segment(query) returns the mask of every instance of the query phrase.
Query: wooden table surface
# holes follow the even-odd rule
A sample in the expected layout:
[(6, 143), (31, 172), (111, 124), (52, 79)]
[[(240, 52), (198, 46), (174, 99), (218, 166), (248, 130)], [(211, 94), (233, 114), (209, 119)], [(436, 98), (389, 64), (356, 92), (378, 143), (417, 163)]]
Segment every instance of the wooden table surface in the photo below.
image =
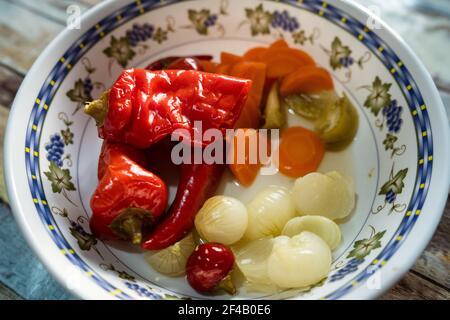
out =
[[(0, 142), (3, 140), (3, 133), (12, 101), (27, 71), (39, 54), (45, 47), (66, 24), (67, 15), (66, 8), (73, 3), (79, 6), (83, 12), (100, 0), (0, 0)], [(381, 16), (400, 33), (418, 54), (432, 74), (441, 91), (450, 93), (450, 19), (443, 11), (429, 6), (415, 7), (406, 5), (406, 0), (395, 1), (396, 5), (390, 8), (391, 1), (373, 0), (358, 0), (364, 5), (379, 5)], [(70, 298), (59, 285), (54, 282), (24, 242), (12, 218), (3, 184), (3, 173), (0, 169), (0, 299), (55, 298)], [(442, 220), (431, 242), (412, 268), (399, 283), (384, 295), (381, 299), (450, 299), (450, 201), (448, 200)], [(428, 45), (424, 46), (419, 40), (427, 36)], [(10, 258), (4, 256), (4, 250), (10, 250)], [(443, 2), (440, 0), (427, 0), (426, 3)], [(0, 156), (4, 147), (0, 144)], [(398, 11), (399, 4), (404, 9)], [(3, 167), (1, 156), (0, 168)], [(17, 253), (12, 250), (22, 250)]]

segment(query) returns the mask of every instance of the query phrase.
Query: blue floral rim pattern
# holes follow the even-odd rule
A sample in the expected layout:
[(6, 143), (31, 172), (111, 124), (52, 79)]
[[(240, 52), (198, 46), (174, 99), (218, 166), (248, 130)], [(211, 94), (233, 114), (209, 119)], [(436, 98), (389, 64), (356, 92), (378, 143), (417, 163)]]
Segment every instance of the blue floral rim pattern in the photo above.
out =
[[(339, 26), (354, 36), (371, 50), (383, 63), (388, 69), (399, 85), (408, 103), (409, 109), (413, 117), (416, 133), (418, 152), (418, 165), (416, 179), (413, 193), (405, 215), (394, 235), (378, 256), (372, 261), (371, 270), (367, 268), (361, 272), (350, 281), (323, 298), (327, 299), (337, 299), (343, 296), (370, 276), (377, 269), (382, 268), (385, 264), (399, 248), (419, 217), (421, 209), (425, 201), (431, 178), (433, 154), (433, 148), (431, 126), (426, 106), (415, 82), (405, 65), (385, 42), (362, 23), (335, 7), (323, 1), (315, 0), (293, 1), (286, 0), (281, 2), (301, 8), (318, 15)], [(28, 182), (35, 206), (41, 220), (55, 244), (73, 265), (79, 268), (97, 284), (105, 290), (120, 299), (133, 299), (129, 295), (114, 286), (102, 277), (81, 259), (62, 234), (57, 225), (47, 202), (42, 183), (39, 165), (39, 146), (42, 129), (50, 105), (60, 85), (72, 68), (90, 48), (106, 35), (124, 23), (151, 10), (178, 2), (177, 0), (167, 1), (162, 2), (158, 0), (138, 0), (117, 10), (97, 23), (81, 36), (66, 52), (58, 61), (46, 79), (34, 102), (27, 128), (25, 146), (25, 158)]]

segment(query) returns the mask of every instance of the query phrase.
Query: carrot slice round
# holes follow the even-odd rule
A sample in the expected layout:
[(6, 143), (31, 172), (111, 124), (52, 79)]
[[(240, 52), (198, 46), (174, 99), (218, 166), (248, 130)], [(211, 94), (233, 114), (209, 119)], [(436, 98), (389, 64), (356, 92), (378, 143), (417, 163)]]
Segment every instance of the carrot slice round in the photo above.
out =
[(333, 81), (328, 71), (322, 68), (311, 65), (307, 65), (309, 66), (304, 66), (289, 74), (282, 79), (280, 86), (280, 92), (281, 96), (286, 96), (291, 94), (302, 93), (312, 93), (321, 91), (326, 90), (330, 90), (334, 89)]
[(317, 134), (303, 127), (291, 127), (286, 129), (282, 132), (278, 158), (277, 162), (279, 171), (285, 175), (295, 178), (300, 177), (312, 172), (316, 171), (323, 158), (325, 149), (324, 145)]

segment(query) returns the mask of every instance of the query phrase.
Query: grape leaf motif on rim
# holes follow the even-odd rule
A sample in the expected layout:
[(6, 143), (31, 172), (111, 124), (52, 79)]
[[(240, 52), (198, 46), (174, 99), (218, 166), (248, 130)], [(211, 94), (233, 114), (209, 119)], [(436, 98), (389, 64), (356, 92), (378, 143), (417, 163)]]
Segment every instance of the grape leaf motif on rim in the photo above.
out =
[(347, 83), (351, 80), (352, 74), (352, 67), (356, 64), (361, 69), (363, 69), (365, 63), (366, 63), (371, 59), (372, 55), (369, 51), (366, 52), (358, 58), (353, 57), (353, 52), (349, 46), (343, 44), (340, 38), (336, 36), (331, 44), (331, 48), (329, 50), (326, 46), (321, 46), (322, 50), (329, 56), (329, 63), (331, 68), (335, 71), (344, 70), (344, 79), (341, 79), (341, 82)]
[(65, 208), (62, 209), (56, 206), (52, 206), (51, 210), (53, 214), (58, 215), (68, 220), (69, 226), (69, 231), (72, 237), (76, 239), (78, 247), (83, 251), (89, 251), (92, 249), (99, 255), (101, 259), (104, 259), (102, 255), (96, 246), (98, 242), (95, 236), (87, 231), (84, 226), (84, 225), (89, 223), (86, 217), (80, 215), (74, 219), (69, 216), (69, 211)]
[(119, 270), (111, 263), (102, 263), (99, 265), (103, 270), (107, 271), (111, 271), (113, 272), (121, 279), (132, 282), (136, 282), (136, 278), (125, 271), (121, 270)]
[(404, 180), (406, 177), (408, 172), (408, 168), (401, 169), (394, 174), (394, 164), (390, 172), (389, 180), (382, 185), (378, 194), (379, 195), (385, 195), (384, 204), (378, 206), (374, 212), (372, 213), (376, 214), (382, 211), (386, 206), (390, 206), (388, 215), (389, 214), (396, 212), (400, 213), (406, 209), (406, 204), (397, 202), (397, 195), (401, 194), (405, 185)]
[(278, 38), (284, 38), (286, 33), (289, 33), (292, 39), (295, 44), (304, 45), (309, 41), (312, 45), (320, 36), (320, 30), (315, 27), (311, 33), (307, 33), (307, 31), (301, 28), (300, 22), (296, 16), (292, 15), (286, 10), (276, 10), (272, 12), (265, 10), (263, 4), (260, 4), (253, 8), (245, 8), (245, 13), (246, 19), (239, 24), (238, 28), (240, 28), (244, 25), (248, 24), (250, 29), (251, 36), (266, 35), (272, 35)]
[(406, 150), (406, 145), (402, 144), (398, 145), (398, 135), (403, 124), (402, 113), (403, 115), (403, 107), (399, 105), (397, 100), (392, 98), (390, 91), (392, 84), (383, 82), (379, 76), (376, 76), (371, 85), (362, 86), (361, 88), (370, 91), (364, 102), (364, 106), (369, 109), (372, 114), (376, 117), (375, 124), (380, 130), (387, 129), (386, 137), (383, 141), (384, 149), (390, 152), (391, 157), (402, 155)]
[(76, 103), (76, 105), (72, 115), (76, 114), (79, 110), (83, 108), (86, 102), (89, 102), (93, 100), (93, 96), (92, 93), (94, 89), (100, 89), (104, 90), (105, 86), (100, 82), (92, 80), (92, 75), (96, 70), (96, 68), (92, 67), (90, 60), (85, 56), (81, 61), (81, 62), (87, 75), (83, 78), (78, 78), (75, 82), (72, 88), (65, 93), (69, 100)]
[(364, 106), (370, 109), (371, 112), (376, 116), (378, 116), (380, 111), (391, 103), (391, 95), (389, 91), (392, 85), (391, 83), (383, 83), (377, 75), (371, 86), (364, 87), (371, 92), (367, 97), (364, 103)]
[(219, 21), (220, 16), (224, 16), (228, 15), (227, 11), (228, 5), (228, 0), (222, 0), (220, 4), (219, 12), (214, 12), (209, 9), (205, 9), (205, 8), (197, 10), (191, 9), (188, 10), (188, 19), (191, 24), (189, 25), (183, 26), (180, 28), (189, 29), (194, 29), (198, 34), (206, 36), (210, 34), (212, 29), (215, 28), (219, 32), (220, 36), (225, 36), (225, 29), (223, 25)]
[(270, 34), (270, 28), (272, 21), (272, 15), (269, 11), (265, 11), (262, 4), (259, 4), (255, 9), (247, 8), (245, 10), (245, 14), (247, 19), (248, 20), (240, 24), (246, 23), (250, 23), (251, 36), (255, 36), (259, 34), (263, 35), (266, 34)]
[(114, 63), (117, 63), (121, 68), (126, 68), (131, 60), (132, 60), (138, 55), (142, 55), (150, 48), (149, 43), (150, 39), (158, 44), (160, 44), (169, 39), (168, 38), (168, 34), (175, 31), (175, 21), (173, 17), (169, 16), (166, 19), (166, 27), (159, 26), (155, 26), (149, 23), (142, 23), (144, 24), (134, 23), (130, 28), (125, 31), (125, 36), (117, 37), (113, 35), (110, 37), (109, 46), (102, 51), (109, 59), (108, 66), (109, 73), (112, 74), (111, 70)]
[(48, 142), (45, 144), (46, 158), (49, 161), (48, 170), (43, 172), (48, 181), (51, 183), (52, 192), (62, 194), (72, 205), (77, 206), (71, 199), (68, 192), (76, 191), (76, 187), (72, 181), (72, 177), (68, 167), (72, 167), (72, 162), (70, 153), (66, 153), (66, 147), (71, 144), (73, 144), (73, 133), (70, 128), (73, 123), (63, 111), (58, 114), (58, 119), (62, 121), (65, 126), (65, 128), (56, 133), (51, 135)]
[(334, 267), (335, 272), (331, 274), (330, 278), (330, 282), (334, 282), (342, 279), (348, 275), (353, 273), (357, 271), (360, 265), (365, 262), (365, 258), (374, 250), (382, 247), (381, 240), (387, 231), (385, 230), (377, 232), (373, 226), (369, 226), (371, 230), (370, 237), (358, 240), (353, 243), (353, 247), (346, 257), (349, 260), (338, 262), (335, 268)]

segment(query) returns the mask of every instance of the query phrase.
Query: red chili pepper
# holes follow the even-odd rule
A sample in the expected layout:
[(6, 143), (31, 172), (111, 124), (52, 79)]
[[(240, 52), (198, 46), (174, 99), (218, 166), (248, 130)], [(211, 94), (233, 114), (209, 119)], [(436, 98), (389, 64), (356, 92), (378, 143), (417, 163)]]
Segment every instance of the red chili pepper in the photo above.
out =
[(168, 191), (164, 182), (157, 176), (143, 168), (139, 163), (144, 163), (145, 156), (142, 152), (130, 146), (111, 143), (104, 143), (99, 163), (98, 173), (101, 179), (91, 199), (90, 205), (92, 210), (90, 225), (92, 232), (101, 239), (125, 239), (137, 244), (141, 242), (142, 230), (154, 223), (164, 211), (167, 205)]
[(142, 248), (149, 250), (158, 250), (169, 246), (182, 239), (193, 227), (195, 216), (207, 198), (211, 197), (215, 191), (225, 168), (224, 164), (182, 164), (179, 182), (175, 199), (174, 200), (165, 219), (159, 223), (146, 240), (142, 244)]
[[(109, 142), (122, 142), (140, 148), (147, 148), (172, 132), (177, 129), (186, 129), (189, 133), (194, 133), (194, 121), (201, 121), (203, 130), (211, 128), (224, 129), (232, 127), (239, 115), (248, 93), (251, 85), (251, 81), (226, 76), (187, 70), (148, 71), (139, 69), (128, 69), (121, 74), (108, 93), (103, 95), (101, 99), (94, 101), (87, 105), (85, 111), (97, 120), (100, 136)], [(201, 141), (193, 141), (199, 144), (208, 144)]]
[(231, 276), (229, 275), (233, 267), (235, 259), (231, 250), (227, 247), (221, 244), (211, 243), (206, 243), (198, 246), (188, 259), (186, 266), (187, 281), (188, 281), (192, 288), (200, 292), (211, 292), (217, 289), (222, 289), (231, 294), (235, 294), (236, 290), (231, 280)]

